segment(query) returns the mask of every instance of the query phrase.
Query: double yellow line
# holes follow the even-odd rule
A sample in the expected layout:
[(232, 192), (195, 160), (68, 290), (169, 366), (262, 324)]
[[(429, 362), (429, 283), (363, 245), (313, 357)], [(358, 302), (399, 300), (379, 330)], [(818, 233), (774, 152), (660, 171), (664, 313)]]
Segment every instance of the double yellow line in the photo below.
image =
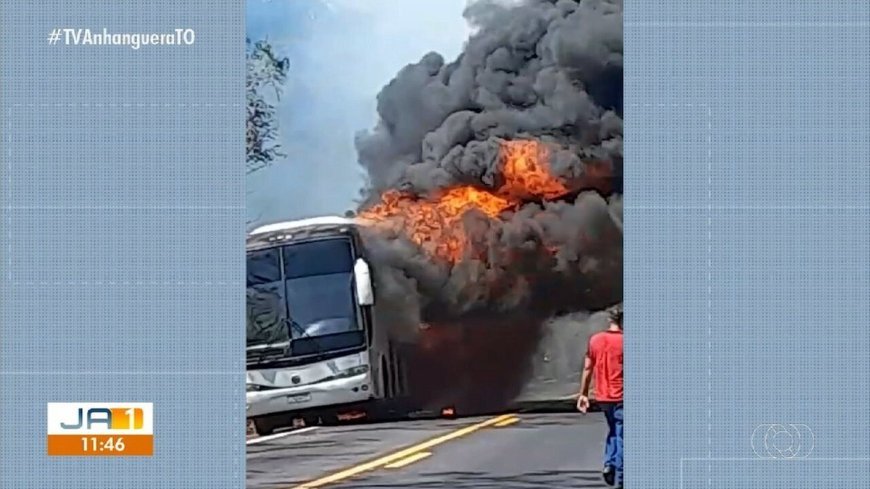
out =
[(477, 423), (437, 437), (371, 461), (348, 468), (341, 471), (294, 487), (293, 489), (313, 489), (348, 479), (362, 473), (382, 467), (389, 468), (400, 468), (430, 456), (429, 449), (455, 439), (469, 435), (484, 428), (492, 426), (498, 427), (507, 426), (518, 422), (519, 418), (512, 414), (506, 414)]

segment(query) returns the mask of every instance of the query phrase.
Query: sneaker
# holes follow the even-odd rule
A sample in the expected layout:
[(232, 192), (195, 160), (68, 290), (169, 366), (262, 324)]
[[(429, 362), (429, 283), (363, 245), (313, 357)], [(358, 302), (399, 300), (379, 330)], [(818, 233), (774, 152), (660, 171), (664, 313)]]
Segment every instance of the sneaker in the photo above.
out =
[(609, 466), (605, 466), (602, 472), (602, 476), (606, 484), (613, 487), (615, 480), (615, 470)]

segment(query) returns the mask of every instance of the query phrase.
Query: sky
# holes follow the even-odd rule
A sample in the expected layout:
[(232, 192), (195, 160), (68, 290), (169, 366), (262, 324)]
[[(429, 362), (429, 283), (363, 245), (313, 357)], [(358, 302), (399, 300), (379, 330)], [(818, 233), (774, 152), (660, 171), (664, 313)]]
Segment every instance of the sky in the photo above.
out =
[(270, 167), (248, 177), (248, 219), (258, 223), (342, 213), (353, 207), (363, 181), (363, 173), (357, 162), (354, 140), (355, 133), (375, 126), (376, 120), (376, 96), (401, 68), (431, 51), (440, 52), (449, 62), (459, 54), (471, 30), (461, 15), (468, 0), (247, 0), (247, 35), (252, 41), (268, 39), (280, 54), (291, 59), (290, 73), (278, 109), (282, 148), (287, 156)]

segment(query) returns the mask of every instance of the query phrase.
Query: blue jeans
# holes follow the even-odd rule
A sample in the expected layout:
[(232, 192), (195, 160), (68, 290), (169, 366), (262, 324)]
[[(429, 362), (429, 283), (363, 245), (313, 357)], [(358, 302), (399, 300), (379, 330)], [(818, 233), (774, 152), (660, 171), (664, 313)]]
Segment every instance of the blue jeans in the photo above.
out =
[(609, 429), (605, 446), (604, 465), (612, 468), (615, 472), (615, 479), (617, 486), (623, 481), (623, 403), (601, 402), (600, 406), (605, 415)]

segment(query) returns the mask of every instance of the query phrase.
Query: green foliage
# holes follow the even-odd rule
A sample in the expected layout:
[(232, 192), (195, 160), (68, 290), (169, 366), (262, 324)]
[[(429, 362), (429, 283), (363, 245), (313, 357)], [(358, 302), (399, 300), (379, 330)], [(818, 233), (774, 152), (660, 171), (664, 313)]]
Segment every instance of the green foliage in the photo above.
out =
[(263, 40), (253, 43), (247, 38), (246, 46), (247, 84), (246, 82), (247, 102), (246, 137), (246, 173), (249, 174), (268, 166), (277, 158), (285, 156), (278, 142), (278, 124), (276, 103), (280, 98), (290, 65), (289, 59), (277, 57), (269, 41)]

